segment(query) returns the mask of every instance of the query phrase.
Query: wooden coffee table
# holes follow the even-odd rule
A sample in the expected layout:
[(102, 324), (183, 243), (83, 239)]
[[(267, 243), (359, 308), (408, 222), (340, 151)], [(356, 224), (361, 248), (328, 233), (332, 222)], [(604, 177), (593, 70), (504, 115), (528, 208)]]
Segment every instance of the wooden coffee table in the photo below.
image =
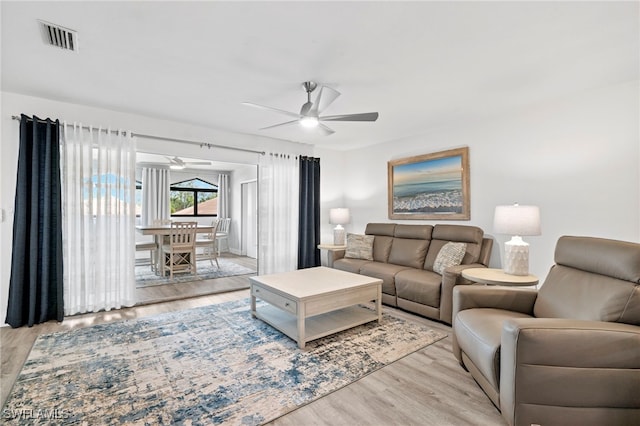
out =
[[(262, 320), (296, 341), (301, 349), (307, 342), (372, 321), (381, 320), (381, 292), (382, 280), (326, 267), (315, 267), (291, 272), (249, 277), (251, 298), (251, 311), (253, 316)], [(359, 305), (375, 300), (375, 311)], [(264, 301), (268, 304), (256, 310), (256, 298)]]

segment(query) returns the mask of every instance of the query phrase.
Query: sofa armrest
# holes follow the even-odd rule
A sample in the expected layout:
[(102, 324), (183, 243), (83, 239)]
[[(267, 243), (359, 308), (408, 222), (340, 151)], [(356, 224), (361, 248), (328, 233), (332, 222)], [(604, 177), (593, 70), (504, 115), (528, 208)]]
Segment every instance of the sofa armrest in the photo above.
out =
[(500, 410), (509, 424), (551, 424), (564, 414), (573, 413), (572, 408), (589, 406), (604, 408), (599, 416), (592, 411), (590, 419), (574, 418), (577, 423), (588, 424), (624, 424), (640, 411), (640, 393), (637, 388), (640, 381), (640, 327), (627, 324), (592, 321), (540, 318), (506, 320), (503, 326), (501, 338), (500, 379)]
[(472, 285), (474, 286), (456, 286), (453, 290), (453, 319), (458, 312), (466, 309), (479, 308), (492, 308), (518, 312), (533, 316), (533, 307), (538, 293), (536, 289), (513, 288), (498, 286)]
[(328, 255), (331, 259), (331, 263), (332, 265), (334, 261), (344, 258), (346, 251), (347, 250), (330, 250), (329, 252), (328, 250)]
[(461, 276), (463, 270), (470, 268), (484, 268), (487, 266), (477, 263), (473, 264), (459, 265), (449, 267), (445, 269), (442, 278), (440, 301), (440, 320), (445, 322), (448, 324), (452, 324), (452, 312), (453, 288), (457, 285), (469, 285), (474, 283)]
[(443, 277), (447, 276), (454, 277), (456, 281), (462, 280), (463, 283), (468, 284), (472, 284), (473, 282), (464, 278), (461, 274), (463, 270), (473, 268), (486, 268), (486, 266), (480, 263), (475, 263), (471, 264), (464, 264), (447, 267), (444, 272)]

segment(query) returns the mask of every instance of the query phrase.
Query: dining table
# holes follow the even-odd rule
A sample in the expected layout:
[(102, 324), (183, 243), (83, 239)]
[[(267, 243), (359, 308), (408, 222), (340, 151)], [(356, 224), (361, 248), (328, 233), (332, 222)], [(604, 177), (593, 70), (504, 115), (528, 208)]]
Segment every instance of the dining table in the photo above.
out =
[[(164, 257), (163, 249), (164, 237), (171, 234), (171, 224), (166, 224), (164, 225), (140, 225), (136, 226), (136, 231), (142, 235), (152, 235), (158, 248), (158, 255), (156, 259), (156, 273), (162, 272), (161, 261)], [(214, 228), (214, 225), (197, 224), (196, 233), (208, 234), (212, 232)]]

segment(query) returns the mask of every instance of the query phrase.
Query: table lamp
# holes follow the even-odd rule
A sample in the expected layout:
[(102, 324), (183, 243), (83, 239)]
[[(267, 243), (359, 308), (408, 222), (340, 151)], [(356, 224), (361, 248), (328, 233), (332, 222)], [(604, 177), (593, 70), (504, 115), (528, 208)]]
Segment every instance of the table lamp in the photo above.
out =
[(329, 216), (329, 223), (337, 225), (334, 229), (334, 245), (345, 245), (345, 229), (341, 226), (350, 222), (350, 213), (348, 208), (334, 208), (330, 209)]
[(498, 234), (504, 234), (512, 236), (511, 240), (505, 243), (504, 272), (508, 274), (524, 276), (529, 274), (529, 244), (522, 240), (522, 236), (533, 236), (541, 234), (540, 217), (539, 207), (535, 206), (520, 205), (516, 203), (513, 205), (508, 205), (496, 206), (494, 216), (494, 232)]

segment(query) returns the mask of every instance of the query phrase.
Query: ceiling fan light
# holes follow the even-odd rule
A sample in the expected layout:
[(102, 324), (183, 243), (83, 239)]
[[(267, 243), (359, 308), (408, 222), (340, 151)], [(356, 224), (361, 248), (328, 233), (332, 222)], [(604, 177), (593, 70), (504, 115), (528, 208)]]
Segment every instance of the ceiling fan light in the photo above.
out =
[(184, 169), (184, 165), (178, 164), (171, 164), (170, 167), (170, 169), (175, 170), (182, 170)]
[(302, 117), (299, 121), (302, 126), (306, 128), (313, 128), (317, 126), (319, 122), (317, 117), (308, 116), (306, 117)]

